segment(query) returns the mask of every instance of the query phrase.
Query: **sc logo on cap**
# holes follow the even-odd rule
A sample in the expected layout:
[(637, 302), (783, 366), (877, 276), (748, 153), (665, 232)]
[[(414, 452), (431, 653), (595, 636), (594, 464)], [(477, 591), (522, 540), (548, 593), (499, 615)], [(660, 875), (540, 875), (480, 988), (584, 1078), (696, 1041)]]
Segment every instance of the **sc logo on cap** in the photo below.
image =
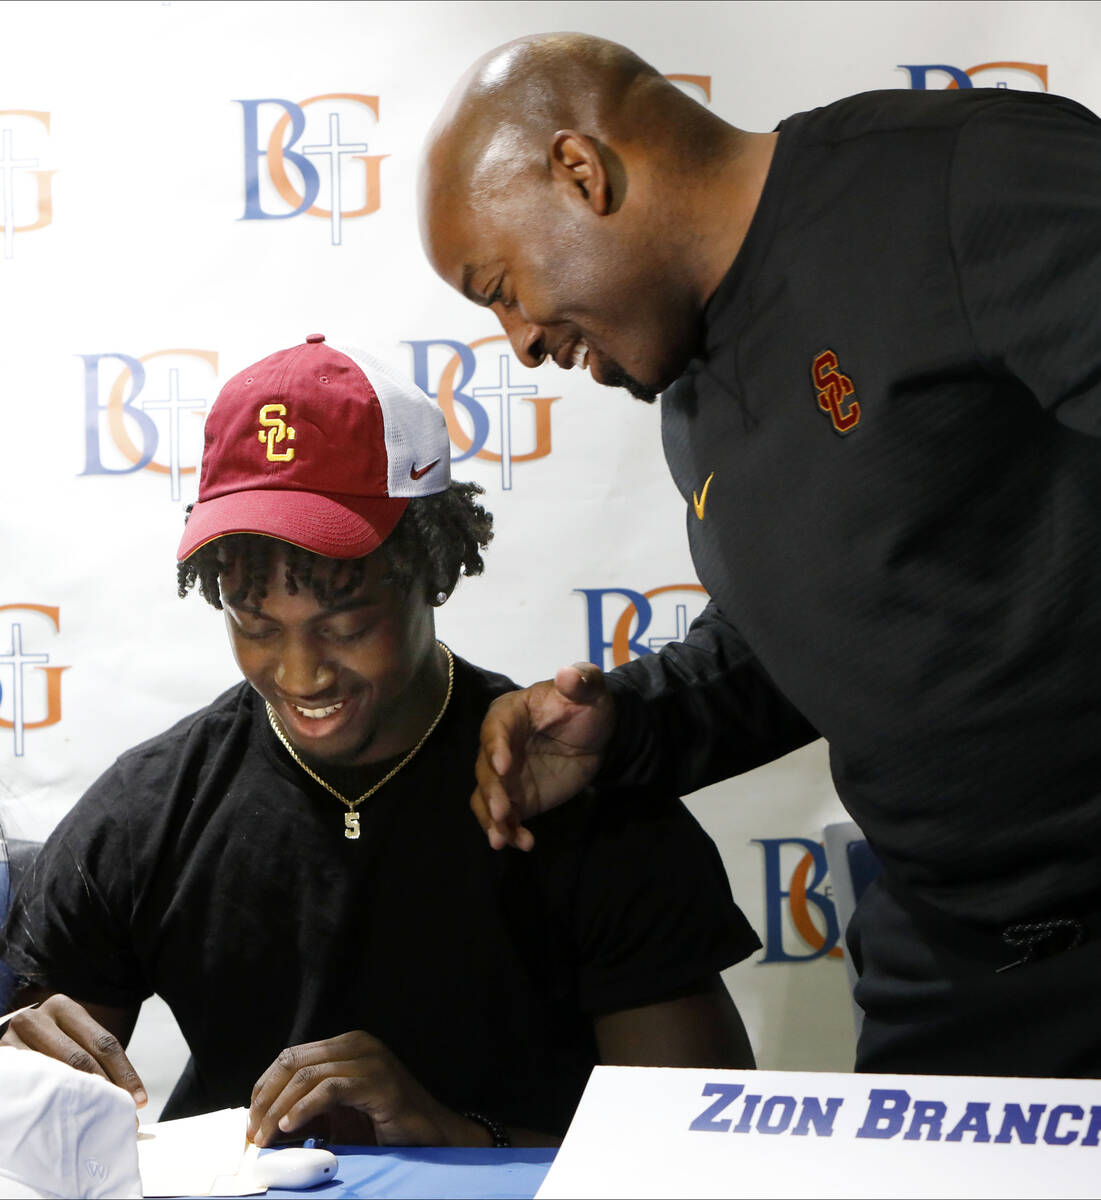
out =
[(286, 441), (294, 441), (296, 434), (295, 429), (287, 425), (283, 419), (287, 411), (285, 405), (278, 403), (265, 404), (260, 410), (258, 417), (259, 423), (262, 427), (257, 434), (258, 441), (266, 444), (266, 457), (269, 462), (288, 462), (294, 460), (295, 452), (293, 447), (281, 452), (275, 450), (275, 445)]

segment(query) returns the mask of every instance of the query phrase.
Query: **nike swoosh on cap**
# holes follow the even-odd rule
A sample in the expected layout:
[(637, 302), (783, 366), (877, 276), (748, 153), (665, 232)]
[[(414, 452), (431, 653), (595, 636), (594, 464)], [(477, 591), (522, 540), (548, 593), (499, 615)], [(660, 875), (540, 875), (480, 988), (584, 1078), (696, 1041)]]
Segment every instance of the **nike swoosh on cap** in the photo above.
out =
[(410, 478), (415, 481), (420, 479), (435, 467), (441, 460), (437, 459), (423, 467), (418, 469), (415, 465), (411, 465)]

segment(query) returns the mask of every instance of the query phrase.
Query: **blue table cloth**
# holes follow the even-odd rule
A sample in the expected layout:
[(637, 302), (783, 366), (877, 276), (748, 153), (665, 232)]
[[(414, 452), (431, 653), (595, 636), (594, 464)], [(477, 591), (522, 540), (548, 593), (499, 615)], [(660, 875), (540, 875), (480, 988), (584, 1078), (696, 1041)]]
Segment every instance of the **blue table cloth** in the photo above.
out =
[(374, 1197), (398, 1200), (480, 1200), (531, 1200), (542, 1183), (556, 1152), (554, 1148), (506, 1149), (476, 1148), (388, 1148), (357, 1146), (331, 1146), (340, 1163), (337, 1179), (309, 1189), (288, 1190), (268, 1188), (267, 1197), (291, 1200), (296, 1197)]

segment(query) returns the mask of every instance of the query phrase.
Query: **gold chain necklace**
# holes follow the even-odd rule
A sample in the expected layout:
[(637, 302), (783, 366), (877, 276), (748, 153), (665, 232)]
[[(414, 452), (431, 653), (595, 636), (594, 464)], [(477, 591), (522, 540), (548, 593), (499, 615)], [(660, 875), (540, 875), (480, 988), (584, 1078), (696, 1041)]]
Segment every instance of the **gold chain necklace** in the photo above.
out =
[(411, 761), (435, 729), (445, 713), (452, 695), (454, 675), (454, 661), (452, 653), (444, 643), (436, 642), (446, 655), (448, 662), (447, 690), (441, 707), (427, 729), (416, 744), (397, 765), (354, 801), (348, 799), (307, 765), (294, 749), (280, 726), (270, 703), (265, 702), (268, 719), (274, 733), (295, 762), (313, 779), (346, 806), (348, 810), (344, 816), (345, 827), (344, 836), (348, 839), (359, 839), (360, 833), (358, 806), (373, 795)]

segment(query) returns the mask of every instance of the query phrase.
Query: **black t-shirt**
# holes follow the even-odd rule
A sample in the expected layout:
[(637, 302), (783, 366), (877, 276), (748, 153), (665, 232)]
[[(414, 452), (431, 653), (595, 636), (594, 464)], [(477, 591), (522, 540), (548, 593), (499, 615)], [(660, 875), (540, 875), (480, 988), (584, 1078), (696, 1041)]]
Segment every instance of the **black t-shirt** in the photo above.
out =
[(609, 675), (623, 714), (614, 749), (626, 777), (685, 791), (774, 757), (819, 734), (829, 741), (835, 786), (896, 880), (941, 910), (981, 921), (1004, 922), (1079, 907), (1101, 888), (1097, 844), (1101, 815), (1101, 121), (1072, 100), (978, 88), (968, 92), (878, 92), (847, 99), (783, 122), (762, 198), (738, 257), (705, 310), (702, 353), (661, 399), (666, 458), (683, 497), (694, 565), (714, 603), (685, 641)]
[(678, 799), (649, 793), (586, 795), (532, 823), (538, 844), (531, 854), (491, 851), (468, 806), (481, 719), (491, 699), (516, 685), (456, 659), (453, 699), (438, 726), (413, 761), (360, 807), (361, 837), (346, 839), (343, 804), (308, 778), (275, 739), (259, 696), (244, 682), (165, 733), (127, 752), (94, 784), (50, 836), (12, 911), (7, 955), (20, 974), (87, 1002), (130, 1006), (157, 992), (172, 1007), (193, 1057), (164, 1114), (171, 1116), (248, 1103), (252, 1085), (284, 1047), (362, 1029), (381, 1040), (437, 1099), (459, 1110), (483, 1111), (511, 1124), (556, 1132), (565, 1129), (596, 1057), (591, 1016), (662, 999), (750, 954), (760, 943), (735, 905), (716, 849)]

